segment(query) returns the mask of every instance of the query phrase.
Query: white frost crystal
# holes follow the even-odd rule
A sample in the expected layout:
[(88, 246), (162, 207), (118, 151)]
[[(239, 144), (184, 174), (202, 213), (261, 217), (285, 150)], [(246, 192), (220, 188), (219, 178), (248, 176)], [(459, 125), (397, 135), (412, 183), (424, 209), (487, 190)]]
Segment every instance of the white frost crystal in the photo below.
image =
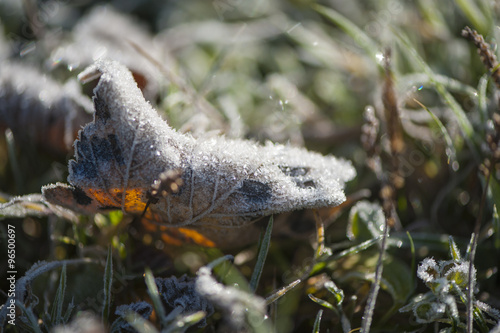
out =
[[(250, 141), (232, 140), (222, 137), (196, 139), (189, 135), (179, 133), (165, 122), (144, 98), (128, 69), (114, 61), (100, 60), (80, 74), (80, 80), (86, 80), (101, 77), (94, 91), (95, 118), (79, 134), (79, 138), (75, 143), (75, 159), (69, 162), (70, 173), (68, 180), (73, 188), (62, 184), (50, 185), (44, 188), (44, 195), (49, 202), (78, 209), (90, 213), (105, 209), (118, 209), (135, 214), (141, 214), (150, 199), (150, 204), (144, 217), (169, 226), (216, 226), (220, 228), (242, 226), (262, 216), (299, 209), (339, 205), (346, 199), (343, 190), (344, 183), (355, 177), (355, 171), (350, 162), (330, 156), (325, 156), (299, 148), (269, 143), (263, 146)], [(150, 196), (150, 186), (163, 171), (181, 169), (183, 184), (178, 192), (152, 200)]]

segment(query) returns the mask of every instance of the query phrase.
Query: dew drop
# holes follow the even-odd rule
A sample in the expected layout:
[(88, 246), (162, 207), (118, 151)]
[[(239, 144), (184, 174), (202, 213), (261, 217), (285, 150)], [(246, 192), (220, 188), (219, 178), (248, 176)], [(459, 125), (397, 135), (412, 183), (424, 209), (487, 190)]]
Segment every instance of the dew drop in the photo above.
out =
[(384, 59), (384, 54), (380, 52), (378, 52), (377, 54), (376, 52), (376, 57), (377, 61), (381, 63)]

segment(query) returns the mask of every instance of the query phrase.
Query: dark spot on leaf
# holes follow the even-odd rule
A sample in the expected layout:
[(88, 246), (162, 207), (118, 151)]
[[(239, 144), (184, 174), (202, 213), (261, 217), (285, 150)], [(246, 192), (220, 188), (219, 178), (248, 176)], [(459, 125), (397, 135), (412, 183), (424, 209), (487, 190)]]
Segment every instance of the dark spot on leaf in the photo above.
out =
[(304, 176), (305, 175), (310, 171), (310, 168), (308, 167), (295, 167), (283, 166), (279, 166), (280, 170), (286, 175), (292, 177)]
[(72, 192), (73, 196), (73, 197), (78, 204), (86, 206), (92, 203), (92, 199), (88, 196), (86, 194), (81, 188), (77, 187), (75, 187)]
[(112, 155), (114, 156), (115, 160), (119, 165), (123, 165), (125, 163), (124, 160), (120, 146), (118, 142), (117, 136), (114, 134), (109, 134), (108, 137), (109, 142), (111, 146)]
[(306, 189), (309, 188), (316, 188), (316, 186), (313, 180), (306, 180), (308, 181), (299, 182), (301, 181), (296, 181), (296, 185), (300, 188)]
[(93, 99), (95, 110), (95, 118), (98, 119), (102, 119), (105, 123), (111, 116), (108, 105), (106, 103), (102, 98), (100, 95), (100, 93), (96, 91), (94, 96)]
[(257, 204), (263, 204), (267, 202), (272, 196), (271, 189), (268, 185), (254, 180), (244, 180), (242, 186), (236, 190), (238, 192), (245, 196), (246, 200), (252, 203)]
[(91, 136), (91, 144), (93, 153), (95, 158), (99, 161), (104, 161), (106, 162), (111, 160), (113, 156), (112, 149), (110, 142), (106, 139), (95, 136)]
[(97, 170), (93, 162), (88, 160), (82, 159), (77, 162), (73, 160), (69, 161), (70, 167), (70, 171), (71, 169), (74, 176), (74, 177), (82, 179), (95, 179), (97, 176)]

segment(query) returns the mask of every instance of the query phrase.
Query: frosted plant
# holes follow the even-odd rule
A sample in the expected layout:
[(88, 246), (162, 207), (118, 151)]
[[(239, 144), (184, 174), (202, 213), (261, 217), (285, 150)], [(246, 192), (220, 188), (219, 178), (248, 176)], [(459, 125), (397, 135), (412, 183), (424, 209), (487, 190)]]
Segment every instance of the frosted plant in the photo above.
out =
[(81, 93), (79, 84), (75, 81), (70, 81), (66, 84), (62, 85), (33, 67), (13, 62), (3, 61), (0, 73), (0, 129), (10, 128), (16, 140), (23, 142), (34, 142), (40, 147), (52, 152), (66, 154), (70, 149), (80, 127), (92, 119), (92, 103), (90, 99)]
[[(169, 226), (177, 226), (230, 228), (243, 226), (262, 216), (299, 209), (338, 205), (346, 199), (343, 190), (344, 183), (356, 175), (351, 163), (331, 156), (325, 156), (299, 148), (269, 143), (262, 146), (250, 141), (230, 140), (223, 137), (194, 138), (188, 134), (182, 134), (171, 128), (145, 100), (128, 70), (117, 62), (102, 59), (79, 75), (84, 82), (100, 76), (99, 82), (94, 91), (95, 120), (86, 125), (75, 142), (75, 159), (69, 162), (69, 175), (68, 180), (71, 185), (59, 184), (46, 186), (42, 190), (47, 201), (86, 213), (94, 213), (108, 209), (120, 209), (128, 213), (140, 215), (144, 212), (144, 218)], [(180, 170), (183, 184), (176, 193), (151, 199), (151, 185), (167, 170)]]
[(144, 301), (139, 301), (131, 304), (121, 305), (116, 308), (115, 315), (121, 316), (114, 321), (110, 332), (130, 332), (132, 333), (137, 332), (132, 326), (128, 321), (127, 323), (126, 317), (130, 312), (134, 312), (141, 316), (142, 318), (147, 319), (149, 318), (153, 311), (152, 305)]
[[(195, 280), (184, 275), (179, 278), (175, 277), (165, 278), (156, 278), (155, 280), (159, 293), (164, 304), (170, 309), (179, 309), (179, 314), (185, 315), (192, 314), (199, 311), (204, 311), (207, 317), (213, 314), (214, 310), (212, 304), (195, 289)], [(206, 325), (206, 320), (205, 318), (199, 322), (198, 326), (202, 327)]]
[[(466, 304), (467, 300), (466, 296), (469, 279), (469, 268), (470, 262), (462, 258), (455, 243), (450, 236), (450, 252), (453, 259), (436, 261), (432, 258), (425, 258), (420, 264), (417, 270), (417, 275), (426, 285), (431, 290), (427, 293), (416, 296), (409, 304), (400, 309), (401, 312), (413, 312), (417, 323), (425, 324), (435, 322), (447, 318), (451, 319), (453, 326), (460, 325), (461, 321), (459, 309), (460, 304)], [(477, 313), (476, 319), (482, 316), (481, 312), (486, 313), (496, 321), (500, 321), (500, 312), (484, 303), (473, 299), (474, 308)], [(476, 269), (472, 266), (472, 278), (475, 286), (476, 274)]]

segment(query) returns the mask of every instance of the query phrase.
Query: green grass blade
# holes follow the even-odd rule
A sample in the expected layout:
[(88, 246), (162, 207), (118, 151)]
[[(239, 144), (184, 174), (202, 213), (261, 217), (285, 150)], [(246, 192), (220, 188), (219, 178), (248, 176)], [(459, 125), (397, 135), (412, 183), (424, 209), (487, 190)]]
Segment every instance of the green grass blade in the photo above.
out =
[(477, 90), (478, 92), (478, 106), (480, 114), (481, 123), (484, 125), (489, 117), (488, 112), (487, 106), (488, 108), (487, 102), (488, 100), (486, 94), (487, 96), (487, 90), (488, 82), (491, 76), (491, 74), (485, 74), (480, 78)]
[(164, 307), (161, 301), (158, 289), (153, 275), (150, 269), (145, 269), (145, 282), (148, 290), (148, 294), (149, 294), (153, 303), (153, 306), (162, 324), (162, 328), (167, 326), (166, 318), (165, 314), (166, 314)]
[(32, 310), (31, 307), (26, 308), (21, 302), (17, 301), (16, 302), (16, 306), (20, 308), (22, 312), (27, 319), (28, 323), (27, 323), (34, 333), (42, 333), (38, 323), (38, 320)]
[(271, 216), (268, 223), (265, 233), (262, 239), (258, 255), (256, 264), (250, 280), (250, 290), (255, 291), (259, 283), (260, 279), (264, 266), (264, 265), (270, 245), (271, 237), (273, 226), (273, 216)]
[[(455, 93), (464, 94), (468, 97), (473, 100), (477, 98), (478, 91), (473, 87), (458, 80), (445, 75), (435, 73), (433, 77), (434, 81), (442, 85), (448, 90)], [(398, 84), (402, 89), (400, 90), (406, 91), (411, 89), (412, 87), (427, 86), (431, 85), (432, 83), (429, 76), (424, 73), (410, 73), (398, 77)], [(490, 76), (486, 77), (489, 78)]]
[(173, 321), (167, 328), (162, 331), (162, 333), (166, 333), (183, 332), (190, 327), (196, 324), (200, 321), (206, 317), (206, 313), (203, 311), (199, 311), (194, 313), (186, 315), (180, 316)]
[(460, 127), (460, 128), (468, 140), (473, 136), (474, 132), (472, 125), (466, 115), (464, 110), (462, 108), (445, 87), (445, 86), (436, 79), (433, 71), (420, 56), (406, 36), (399, 32), (394, 32), (395, 36), (402, 47), (401, 48), (407, 55), (409, 59), (415, 63), (428, 75), (430, 83), (434, 86), (436, 90), (453, 112)]
[(72, 301), (68, 304), (65, 315), (64, 315), (63, 319), (63, 323), (67, 323), (69, 320), (73, 310), (74, 310), (75, 306), (74, 304), (74, 300), (72, 298)]
[(159, 333), (159, 332), (153, 325), (138, 314), (132, 311), (131, 311), (125, 316), (125, 320), (135, 329), (140, 333)]
[(476, 4), (476, 1), (466, 0), (455, 0), (455, 2), (467, 18), (472, 24), (481, 34), (486, 35), (490, 32), (491, 22), (491, 17), (485, 15), (481, 10)]
[(379, 61), (377, 60), (377, 56), (380, 52), (380, 48), (378, 44), (372, 39), (362, 30), (351, 21), (336, 11), (330, 8), (325, 7), (321, 5), (315, 4), (311, 7), (326, 18), (333, 23), (337, 25), (355, 41), (360, 47), (364, 49), (367, 54), (373, 59), (378, 66), (382, 72), (383, 68)]
[(62, 309), (64, 301), (66, 286), (67, 277), (66, 272), (66, 264), (64, 264), (61, 271), (59, 285), (55, 295), (54, 302), (52, 306), (51, 316), (51, 320), (53, 325), (57, 325), (63, 322), (64, 319), (62, 313)]
[[(406, 233), (410, 244), (410, 252), (412, 257), (410, 269), (411, 272), (416, 272), (416, 258), (415, 247), (414, 243), (413, 238), (410, 233), (410, 232), (407, 231)], [(416, 278), (415, 274), (412, 274), (412, 282), (411, 280), (412, 285), (416, 285), (415, 276)]]
[(108, 251), (105, 269), (104, 276), (104, 296), (102, 314), (102, 319), (104, 323), (107, 323), (109, 317), (111, 301), (111, 290), (113, 279), (113, 269), (112, 250), (110, 245)]
[(326, 308), (336, 312), (336, 310), (334, 306), (330, 303), (329, 302), (322, 299), (316, 297), (311, 294), (308, 294), (308, 297), (314, 302)]
[(345, 296), (343, 290), (337, 287), (335, 283), (332, 281), (329, 281), (325, 282), (324, 286), (335, 298), (337, 307), (341, 306), (343, 302)]
[(378, 243), (382, 237), (382, 234), (381, 236), (368, 240), (358, 245), (352, 247), (348, 249), (342, 251), (328, 258), (327, 257), (327, 261), (334, 261), (340, 259), (349, 255), (358, 253), (372, 246), (373, 245)]
[(450, 254), (453, 260), (459, 261), (461, 258), (461, 256), (457, 246), (452, 236), (450, 234), (449, 239)]
[(317, 314), (314, 324), (312, 332), (315, 333), (319, 333), (320, 329), (320, 324), (323, 312), (323, 311), (324, 310), (320, 309)]
[(425, 106), (416, 100), (415, 100), (419, 105), (427, 111), (437, 125), (445, 141), (447, 147), (446, 152), (447, 157), (448, 157), (447, 161), (449, 165), (452, 165), (455, 161), (456, 163), (456, 150), (453, 144), (453, 142), (446, 128), (437, 116), (435, 116), (433, 112)]

